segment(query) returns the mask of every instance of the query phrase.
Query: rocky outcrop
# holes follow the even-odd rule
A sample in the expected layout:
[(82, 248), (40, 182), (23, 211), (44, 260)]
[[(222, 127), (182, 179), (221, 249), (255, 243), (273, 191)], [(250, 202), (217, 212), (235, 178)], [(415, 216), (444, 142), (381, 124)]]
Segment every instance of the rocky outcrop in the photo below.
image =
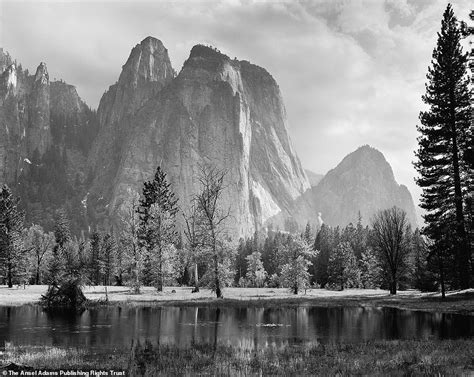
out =
[(75, 198), (83, 190), (87, 173), (87, 155), (96, 133), (96, 113), (88, 108), (78, 95), (74, 87), (61, 81), (50, 82), (46, 64), (42, 62), (37, 68), (35, 74), (31, 75), (18, 64), (4, 51), (0, 49), (0, 182), (9, 184), (17, 195), (21, 197), (27, 221), (39, 223), (51, 229), (53, 209), (63, 206), (68, 206), (72, 212), (78, 212), (74, 203), (81, 202)]
[(407, 187), (396, 182), (392, 169), (381, 152), (369, 146), (365, 145), (348, 155), (333, 169), (329, 171), (319, 183), (296, 201), (288, 213), (277, 216), (271, 220), (278, 224), (282, 224), (284, 216), (290, 217), (296, 220), (301, 227), (308, 221), (315, 223), (319, 212), (321, 212), (324, 222), (332, 226), (345, 226), (350, 223), (356, 224), (360, 212), (364, 224), (369, 224), (372, 217), (378, 210), (398, 206), (407, 212), (408, 219), (413, 226), (417, 225), (414, 203)]
[(42, 156), (51, 144), (50, 117), (50, 84), (48, 71), (45, 63), (41, 63), (38, 67), (34, 76), (31, 91), (29, 95), (29, 102), (28, 111), (29, 109), (28, 123), (26, 140), (27, 140), (26, 152), (28, 156), (32, 156), (36, 149)]
[(277, 212), (290, 206), (291, 202), (309, 187), (309, 183), (289, 140), (284, 106), (278, 86), (267, 71), (248, 62), (233, 60), (213, 48), (199, 45), (193, 48), (176, 79), (163, 72), (173, 72), (166, 54), (152, 61), (156, 64), (154, 75), (140, 75), (141, 65), (136, 63), (135, 55), (150, 56), (140, 51), (151, 45), (162, 46), (161, 42), (148, 38), (133, 50), (119, 79), (134, 83), (137, 76), (151, 80), (147, 85), (146, 80), (125, 86), (128, 98), (144, 99), (143, 88), (152, 88), (149, 100), (140, 108), (133, 106), (119, 116), (114, 115), (114, 106), (105, 106), (115, 88), (111, 87), (102, 100), (99, 109), (100, 126), (111, 131), (101, 130), (94, 149), (103, 156), (96, 165), (93, 195), (103, 199), (108, 214), (115, 214), (131, 191), (139, 191), (144, 180), (150, 179), (159, 164), (165, 169), (184, 208), (198, 188), (197, 176), (201, 165), (210, 164), (227, 171), (227, 189), (223, 198), (223, 206), (232, 210), (231, 232), (235, 236), (247, 236)]
[[(126, 152), (128, 138), (133, 132), (134, 125), (129, 118), (149, 100), (157, 95), (163, 87), (172, 81), (175, 75), (166, 49), (160, 41), (151, 37), (147, 37), (133, 48), (127, 61), (124, 65), (118, 81), (108, 89), (101, 98), (97, 113), (99, 124), (98, 134), (89, 155), (89, 165), (96, 176), (93, 191), (97, 193), (107, 192), (110, 194), (111, 189), (110, 185), (115, 179), (123, 156)], [(101, 203), (95, 203), (98, 207), (105, 203), (101, 198)], [(96, 198), (100, 198), (104, 195), (100, 194)]]
[(27, 110), (27, 98), (25, 94), (25, 88), (28, 84), (23, 71), (18, 69), (16, 63), (14, 63), (8, 53), (0, 50), (0, 77), (0, 182), (10, 183), (15, 181), (21, 168), (22, 162), (21, 156), (25, 153), (26, 143), (26, 130), (28, 117)]

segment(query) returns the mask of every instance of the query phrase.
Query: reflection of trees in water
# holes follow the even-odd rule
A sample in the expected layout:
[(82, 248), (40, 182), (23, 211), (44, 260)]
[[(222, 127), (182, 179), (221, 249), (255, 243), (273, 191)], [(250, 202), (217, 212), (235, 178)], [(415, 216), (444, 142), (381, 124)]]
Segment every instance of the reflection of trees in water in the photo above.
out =
[(266, 347), (283, 347), (288, 344), (313, 342), (342, 341), (361, 341), (373, 339), (448, 337), (464, 337), (473, 335), (474, 321), (473, 317), (406, 311), (387, 308), (383, 309), (355, 307), (322, 308), (308, 307), (242, 307), (238, 308), (186, 307), (108, 307), (89, 310), (77, 315), (48, 315), (36, 306), (0, 307), (0, 344), (14, 340), (16, 344), (51, 345), (66, 347), (123, 347), (128, 348), (133, 338), (143, 343), (147, 338), (154, 344), (175, 344), (181, 347), (188, 346), (192, 343), (229, 344), (248, 349), (258, 349)]

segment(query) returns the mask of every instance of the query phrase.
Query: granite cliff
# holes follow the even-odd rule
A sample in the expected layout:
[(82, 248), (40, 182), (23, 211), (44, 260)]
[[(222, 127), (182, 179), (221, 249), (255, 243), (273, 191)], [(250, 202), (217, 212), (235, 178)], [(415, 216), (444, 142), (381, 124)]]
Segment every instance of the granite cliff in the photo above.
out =
[(95, 113), (80, 99), (74, 86), (66, 84), (62, 81), (50, 81), (46, 63), (40, 63), (36, 70), (35, 74), (31, 74), (11, 58), (9, 54), (0, 49), (0, 182), (9, 184), (22, 199), (22, 204), (26, 212), (27, 221), (51, 225), (54, 210), (60, 206), (69, 206), (72, 212), (74, 197), (86, 179), (87, 172), (86, 157), (92, 140), (95, 136), (96, 128)]
[[(264, 224), (267, 219), (286, 208), (310, 186), (289, 139), (285, 110), (278, 85), (267, 71), (246, 61), (232, 60), (215, 49), (200, 45), (193, 47), (179, 74), (175, 77), (166, 51), (160, 41), (149, 37), (134, 48), (117, 83), (104, 94), (98, 110), (100, 130), (90, 157), (96, 178), (91, 191), (91, 199), (103, 204), (104, 215), (115, 215), (131, 192), (140, 190), (143, 181), (150, 179), (159, 163), (164, 168), (184, 208), (198, 188), (197, 177), (200, 165), (208, 163), (226, 170), (228, 188), (223, 199), (223, 206), (230, 207), (234, 219), (231, 230), (234, 236), (247, 236)], [(122, 97), (133, 105), (120, 113)], [(147, 64), (137, 63), (137, 56), (144, 57)]]

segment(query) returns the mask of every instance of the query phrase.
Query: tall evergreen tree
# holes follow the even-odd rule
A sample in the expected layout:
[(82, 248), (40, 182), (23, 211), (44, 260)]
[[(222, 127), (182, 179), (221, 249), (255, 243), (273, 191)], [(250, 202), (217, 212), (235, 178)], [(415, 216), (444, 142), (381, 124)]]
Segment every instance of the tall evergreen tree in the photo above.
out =
[(168, 246), (176, 241), (177, 235), (175, 224), (175, 217), (178, 210), (177, 205), (178, 201), (171, 189), (171, 185), (167, 180), (165, 172), (158, 166), (153, 180), (144, 183), (143, 194), (138, 210), (140, 217), (140, 245), (146, 248), (148, 254), (145, 258), (145, 270), (153, 264), (155, 273), (154, 283), (158, 291), (162, 291), (164, 282), (165, 255), (166, 251), (172, 249)]
[(339, 243), (335, 248), (331, 254), (328, 263), (328, 284), (332, 287), (342, 290), (345, 288), (352, 288), (360, 286), (360, 273), (354, 252), (349, 242), (345, 241)]
[(13, 282), (19, 278), (22, 273), (25, 258), (22, 245), (21, 236), (23, 227), (24, 213), (18, 209), (19, 198), (15, 198), (7, 185), (3, 185), (0, 191), (0, 258), (1, 266), (4, 270), (4, 275), (9, 288), (13, 287)]
[(264, 268), (261, 258), (261, 254), (259, 251), (255, 251), (246, 257), (247, 264), (247, 268), (246, 279), (249, 285), (253, 287), (263, 287), (267, 274)]
[(111, 285), (111, 280), (113, 276), (114, 269), (117, 249), (117, 245), (115, 239), (110, 233), (106, 233), (103, 238), (102, 254), (99, 261), (100, 266), (102, 281), (101, 283), (105, 286)]
[(48, 283), (53, 286), (57, 285), (61, 281), (64, 270), (64, 252), (68, 243), (71, 241), (71, 236), (69, 220), (66, 212), (63, 208), (56, 211), (56, 216), (54, 230), (55, 244), (52, 250), (52, 257), (48, 266)]
[(89, 274), (89, 279), (92, 284), (96, 285), (100, 285), (100, 265), (99, 261), (101, 260), (102, 248), (102, 235), (98, 232), (93, 232), (90, 237), (90, 249), (89, 258), (88, 262), (89, 266), (88, 270)]
[(316, 282), (323, 288), (328, 282), (328, 266), (331, 253), (333, 249), (336, 245), (333, 231), (327, 224), (323, 224), (321, 228), (316, 237), (313, 249), (318, 251), (317, 255), (313, 261), (313, 277)]
[(290, 235), (287, 241), (279, 251), (284, 262), (281, 267), (281, 280), (284, 286), (290, 288), (294, 294), (298, 294), (299, 291), (308, 287), (310, 282), (310, 274), (308, 270), (312, 264), (311, 259), (316, 256), (317, 252), (310, 247), (302, 237), (295, 237)]
[[(449, 270), (458, 272), (452, 279), (453, 287), (466, 288), (470, 287), (471, 269), (471, 258), (470, 243), (468, 238), (466, 201), (473, 188), (473, 176), (472, 165), (469, 161), (469, 149), (473, 144), (473, 129), (471, 121), (470, 94), (469, 94), (467, 68), (468, 57), (463, 51), (460, 43), (461, 37), (460, 27), (451, 7), (449, 4), (444, 14), (436, 47), (433, 52), (432, 66), (428, 68), (426, 92), (422, 100), (429, 106), (428, 110), (420, 113), (420, 124), (417, 128), (421, 135), (418, 139), (419, 148), (416, 154), (418, 160), (414, 164), (420, 176), (417, 180), (418, 185), (423, 188), (421, 205), (427, 212), (424, 218), (427, 225), (422, 231), (433, 241), (431, 251), (434, 253), (447, 246), (450, 253), (454, 255), (455, 265)], [(452, 237), (452, 242), (447, 242), (447, 237)]]

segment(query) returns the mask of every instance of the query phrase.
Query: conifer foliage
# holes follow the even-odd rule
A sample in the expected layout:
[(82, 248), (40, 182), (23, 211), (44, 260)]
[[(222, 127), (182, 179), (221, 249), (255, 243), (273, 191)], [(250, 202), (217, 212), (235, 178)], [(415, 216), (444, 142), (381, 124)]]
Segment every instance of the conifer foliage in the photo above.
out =
[(467, 225), (468, 212), (467, 199), (472, 193), (473, 177), (472, 166), (469, 162), (469, 148), (474, 144), (467, 70), (468, 56), (463, 52), (460, 41), (462, 37), (459, 23), (454, 15), (452, 7), (449, 5), (444, 13), (436, 47), (433, 52), (432, 66), (428, 68), (426, 92), (422, 100), (429, 106), (428, 110), (420, 113), (420, 124), (417, 128), (421, 135), (418, 139), (419, 145), (415, 166), (419, 174), (417, 183), (423, 190), (421, 205), (427, 212), (424, 217), (426, 224), (423, 233), (432, 240), (431, 253), (449, 263), (452, 255), (454, 262), (450, 270), (458, 272), (450, 279), (453, 287), (466, 288), (470, 287), (471, 267), (471, 253)]
[(0, 260), (2, 269), (1, 274), (5, 279), (8, 287), (12, 287), (15, 281), (17, 282), (22, 277), (25, 263), (24, 252), (22, 245), (22, 239), (21, 235), (23, 227), (24, 213), (18, 209), (19, 199), (14, 197), (8, 186), (4, 185), (0, 191)]
[(140, 246), (145, 247), (147, 252), (145, 259), (145, 268), (149, 271), (144, 271), (144, 275), (152, 277), (153, 282), (158, 291), (162, 291), (167, 272), (174, 270), (169, 264), (173, 259), (170, 254), (176, 253), (174, 246), (177, 236), (175, 222), (175, 218), (178, 210), (177, 203), (178, 201), (171, 189), (171, 185), (167, 180), (166, 174), (159, 165), (153, 180), (144, 183), (143, 194), (138, 210), (140, 216), (139, 227), (139, 234)]

